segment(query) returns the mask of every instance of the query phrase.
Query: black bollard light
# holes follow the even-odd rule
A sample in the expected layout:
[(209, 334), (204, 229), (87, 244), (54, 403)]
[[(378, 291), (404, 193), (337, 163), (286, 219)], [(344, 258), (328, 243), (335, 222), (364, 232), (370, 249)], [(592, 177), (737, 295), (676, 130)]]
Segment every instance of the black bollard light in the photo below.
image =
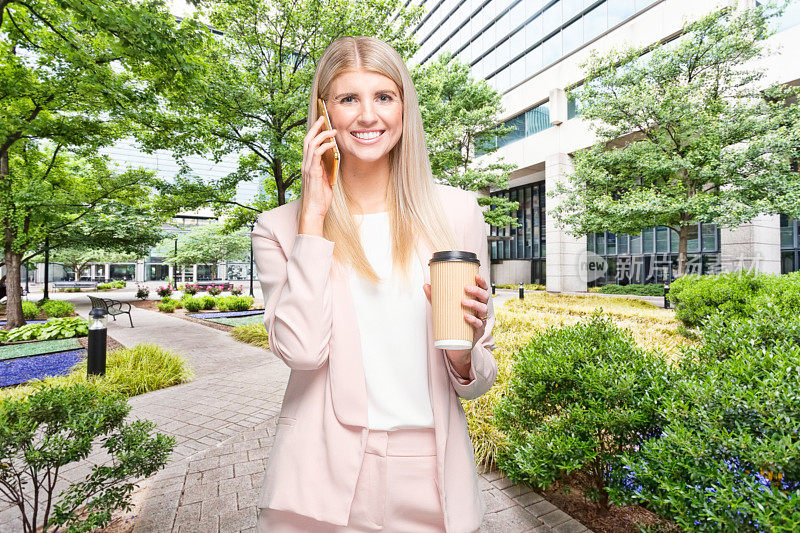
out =
[(100, 308), (94, 308), (89, 312), (90, 320), (88, 335), (87, 364), (87, 375), (105, 375), (106, 369), (107, 316), (107, 310)]
[(520, 282), (519, 285), (519, 299), (524, 299), (524, 290), (523, 283)]
[(669, 310), (670, 306), (670, 302), (668, 296), (669, 291), (670, 289), (670, 285), (669, 281), (665, 281), (664, 284), (664, 308)]
[(491, 285), (492, 291), (492, 295), (495, 295), (495, 291), (496, 289), (494, 281)]

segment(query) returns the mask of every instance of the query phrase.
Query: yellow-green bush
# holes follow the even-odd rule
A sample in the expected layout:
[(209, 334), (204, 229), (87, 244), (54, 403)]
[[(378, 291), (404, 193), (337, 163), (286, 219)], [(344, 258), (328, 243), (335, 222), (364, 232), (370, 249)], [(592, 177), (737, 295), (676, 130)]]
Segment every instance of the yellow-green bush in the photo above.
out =
[(269, 349), (269, 338), (268, 333), (263, 323), (254, 323), (235, 327), (231, 330), (231, 334), (235, 340), (255, 346), (267, 349)]

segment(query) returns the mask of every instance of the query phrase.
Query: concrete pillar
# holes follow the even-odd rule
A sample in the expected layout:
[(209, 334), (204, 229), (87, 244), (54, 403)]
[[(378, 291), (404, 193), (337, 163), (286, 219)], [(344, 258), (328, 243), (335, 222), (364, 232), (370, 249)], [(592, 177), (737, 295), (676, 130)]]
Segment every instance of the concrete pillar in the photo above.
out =
[(557, 227), (555, 218), (551, 214), (552, 210), (559, 205), (561, 200), (557, 197), (550, 197), (549, 192), (555, 189), (556, 185), (565, 180), (573, 170), (572, 158), (566, 153), (556, 153), (547, 157), (545, 161), (545, 189), (548, 194), (546, 202), (546, 285), (547, 291), (554, 292), (577, 291), (587, 291), (587, 276), (581, 265), (585, 266), (585, 260), (587, 248), (585, 235), (577, 239), (567, 233), (566, 229)]
[(137, 260), (136, 265), (134, 279), (135, 282), (141, 282), (145, 281), (145, 265), (143, 260)]
[(175, 269), (173, 265), (172, 264), (168, 264), (168, 278), (172, 279), (173, 281), (176, 279), (175, 276)]
[(720, 235), (721, 269), (725, 272), (754, 269), (760, 272), (781, 274), (780, 223), (779, 215), (760, 215), (748, 223), (735, 228), (720, 228)]
[(194, 263), (192, 273), (192, 277), (193, 283), (197, 283), (198, 279), (198, 265)]
[(218, 271), (218, 279), (222, 280), (223, 281), (227, 281), (227, 261), (220, 261), (217, 265), (219, 270)]
[(105, 282), (109, 282), (110, 280), (110, 263), (107, 263), (103, 266), (105, 266), (104, 280)]
[(557, 126), (561, 124), (567, 120), (568, 110), (566, 92), (560, 88), (556, 88), (549, 91), (549, 105), (550, 123)]

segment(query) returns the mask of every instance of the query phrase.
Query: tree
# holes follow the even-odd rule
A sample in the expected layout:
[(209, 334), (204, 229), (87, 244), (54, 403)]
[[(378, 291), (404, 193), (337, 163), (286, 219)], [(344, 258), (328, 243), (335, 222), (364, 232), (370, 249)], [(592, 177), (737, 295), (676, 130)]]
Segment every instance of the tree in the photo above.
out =
[[(188, 59), (201, 41), (196, 37), (204, 29), (191, 17), (178, 25), (161, 0), (137, 0), (113, 2), (97, 0), (1, 0), (0, 5), (0, 178), (0, 229), (3, 233), (3, 264), (7, 270), (7, 328), (25, 324), (21, 309), (20, 266), (25, 251), (38, 248), (47, 226), (39, 219), (56, 215), (60, 209), (75, 208), (66, 219), (77, 220), (102, 198), (125, 197), (123, 192), (136, 176), (137, 171), (122, 173), (96, 190), (80, 176), (72, 176), (66, 171), (65, 152), (79, 150), (85, 161), (97, 161), (91, 154), (100, 146), (108, 145), (130, 132), (130, 121), (158, 107), (157, 94), (169, 87), (188, 82), (196, 69)], [(37, 211), (30, 206), (38, 201), (48, 208)], [(68, 204), (51, 200), (52, 196), (70, 199)]]
[[(484, 154), (494, 153), (498, 148), (485, 142), (488, 136), (504, 135), (510, 132), (512, 128), (497, 125), (499, 116), (502, 112), (501, 95), (484, 80), (476, 80), (471, 77), (469, 66), (452, 57), (450, 52), (441, 53), (431, 64), (414, 67), (412, 74), (419, 97), (422, 116), (433, 174), (437, 181), (467, 190), (476, 190), (494, 186), (507, 189), (509, 172), (515, 169), (515, 165), (483, 159), (481, 165), (475, 162), (476, 153), (479, 149)], [(516, 218), (508, 215), (509, 211), (518, 209), (518, 203), (499, 197), (479, 198), (480, 205), (493, 204), (495, 208), (483, 213), (488, 222), (495, 226), (519, 225)]]
[[(203, 75), (169, 93), (170, 116), (156, 115), (143, 133), (151, 136), (145, 147), (170, 144), (177, 157), (193, 154), (210, 154), (217, 159), (228, 153), (240, 153), (238, 171), (214, 184), (187, 175), (167, 186), (174, 196), (189, 200), (182, 207), (191, 208), (212, 204), (218, 216), (227, 211), (229, 221), (226, 227), (230, 230), (249, 225), (263, 211), (285, 203), (289, 192), (299, 194), (301, 179), (300, 167), (310, 88), (318, 59), (331, 41), (341, 36), (372, 35), (391, 43), (403, 57), (409, 57), (416, 47), (409, 30), (421, 13), (421, 8), (405, 8), (400, 0), (241, 0), (234, 2), (218, 1), (210, 4), (208, 18), (220, 35), (208, 38), (205, 48)], [(253, 180), (261, 184), (261, 192), (250, 205), (237, 203), (234, 196), (237, 184)]]
[(564, 197), (563, 203), (552, 211), (561, 226), (569, 226), (574, 235), (603, 230), (631, 234), (656, 225), (667, 226), (679, 234), (678, 275), (685, 274), (689, 226), (701, 222), (734, 227), (762, 214), (782, 213), (800, 216), (800, 174), (791, 170), (791, 162), (800, 156), (800, 108), (797, 103), (798, 88), (763, 83), (764, 72), (752, 63), (764, 54), (763, 40), (770, 35), (768, 21), (779, 12), (765, 5), (739, 11), (726, 7), (686, 26), (678, 40), (644, 49), (630, 49), (600, 57), (593, 55), (586, 64), (587, 78), (583, 86), (571, 92), (580, 101), (583, 116), (591, 122), (600, 139), (596, 145), (575, 155), (575, 173), (553, 193)]
[(215, 223), (202, 226), (182, 234), (178, 238), (178, 250), (177, 257), (173, 249), (168, 253), (164, 262), (179, 265), (214, 263), (221, 261), (241, 260), (249, 254), (250, 240), (249, 236), (242, 231), (227, 234), (221, 224)]

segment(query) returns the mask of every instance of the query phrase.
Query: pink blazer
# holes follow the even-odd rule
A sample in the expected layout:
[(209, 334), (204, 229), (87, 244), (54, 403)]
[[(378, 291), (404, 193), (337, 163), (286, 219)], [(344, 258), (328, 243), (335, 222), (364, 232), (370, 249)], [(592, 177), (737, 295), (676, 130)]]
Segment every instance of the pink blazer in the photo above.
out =
[[(368, 430), (367, 399), (359, 332), (346, 271), (333, 261), (334, 242), (318, 236), (298, 234), (297, 212), (300, 202), (296, 200), (261, 214), (252, 234), (254, 255), (265, 303), (265, 323), (269, 333), (271, 351), (290, 366), (291, 370), (257, 507), (288, 511), (338, 525), (346, 526), (365, 449)], [(429, 389), (434, 418), (437, 447), (437, 482), (448, 533), (472, 532), (479, 529), (486, 508), (480, 497), (473, 447), (468, 435), (466, 418), (458, 398), (473, 399), (485, 394), (495, 381), (498, 366), (491, 352), (495, 346), (491, 332), (495, 321), (493, 305), (490, 298), (486, 332), (473, 348), (470, 380), (460, 378), (442, 351), (433, 346), (431, 308), (427, 303)], [(452, 226), (464, 249), (478, 254), (480, 275), (490, 284), (486, 225), (475, 196), (455, 187), (435, 185)], [(416, 252), (425, 274), (425, 283), (431, 282), (428, 261), (433, 252), (420, 239)]]

